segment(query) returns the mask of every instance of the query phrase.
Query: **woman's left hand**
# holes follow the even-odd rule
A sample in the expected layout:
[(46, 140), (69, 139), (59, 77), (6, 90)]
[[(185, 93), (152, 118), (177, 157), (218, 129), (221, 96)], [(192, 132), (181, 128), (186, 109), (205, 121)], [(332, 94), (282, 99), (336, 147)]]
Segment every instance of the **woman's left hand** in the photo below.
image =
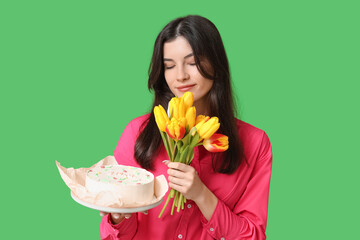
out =
[(216, 196), (211, 192), (201, 180), (198, 175), (195, 169), (191, 166), (182, 163), (176, 162), (171, 162), (165, 159), (164, 163), (170, 168), (166, 171), (169, 175), (168, 179), (169, 181), (169, 187), (173, 188), (183, 194), (186, 199), (193, 200), (197, 205), (205, 218), (209, 221), (212, 215), (215, 210), (218, 200)]
[(185, 198), (192, 200), (196, 202), (197, 198), (201, 197), (206, 187), (201, 180), (198, 175), (196, 171), (192, 166), (177, 162), (171, 162), (165, 159), (164, 163), (170, 168), (167, 170), (168, 176), (169, 183), (169, 187), (174, 189), (178, 191), (183, 194)]

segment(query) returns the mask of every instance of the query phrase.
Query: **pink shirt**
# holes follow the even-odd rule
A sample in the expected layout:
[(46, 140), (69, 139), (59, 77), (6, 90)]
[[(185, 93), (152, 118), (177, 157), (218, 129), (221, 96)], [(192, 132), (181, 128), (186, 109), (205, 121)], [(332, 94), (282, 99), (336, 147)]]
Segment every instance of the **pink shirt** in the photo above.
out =
[[(161, 219), (158, 216), (164, 204), (165, 200), (158, 207), (151, 209), (147, 215), (140, 213), (133, 214), (129, 219), (125, 219), (117, 225), (112, 225), (108, 215), (103, 217), (100, 226), (101, 239), (137, 239), (141, 240), (152, 239), (199, 239), (203, 240), (218, 239), (247, 239), (256, 240), (267, 239), (265, 234), (267, 218), (269, 187), (272, 163), (272, 153), (271, 146), (268, 136), (264, 131), (245, 122), (237, 119), (238, 132), (243, 144), (246, 157), (249, 165), (243, 164), (231, 175), (217, 173), (213, 171), (211, 156), (202, 146), (196, 147), (194, 157), (191, 165), (195, 168), (204, 184), (218, 197), (218, 203), (210, 220), (205, 219), (194, 201), (188, 200), (184, 209), (179, 212), (174, 211), (174, 215), (170, 216), (171, 200)], [(141, 123), (147, 119), (148, 115), (144, 115), (133, 120), (126, 126), (115, 149), (114, 155), (119, 164), (139, 167), (134, 158), (134, 145)], [(154, 162), (155, 170), (151, 172), (156, 176), (163, 175), (167, 178), (167, 166), (161, 162), (168, 158), (164, 146)]]

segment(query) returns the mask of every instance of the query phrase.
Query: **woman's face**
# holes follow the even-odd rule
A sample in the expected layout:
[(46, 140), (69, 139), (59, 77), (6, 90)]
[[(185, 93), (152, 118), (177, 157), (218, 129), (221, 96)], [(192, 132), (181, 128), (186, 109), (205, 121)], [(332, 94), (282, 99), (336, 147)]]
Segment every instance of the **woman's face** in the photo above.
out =
[(175, 96), (180, 97), (186, 92), (189, 91), (194, 94), (194, 102), (202, 105), (206, 100), (205, 96), (207, 95), (211, 88), (213, 84), (213, 80), (208, 79), (203, 77), (200, 73), (195, 63), (195, 60), (191, 46), (185, 38), (179, 35), (175, 40), (164, 43), (164, 49), (163, 47), (164, 55), (164, 72), (166, 81), (170, 89)]

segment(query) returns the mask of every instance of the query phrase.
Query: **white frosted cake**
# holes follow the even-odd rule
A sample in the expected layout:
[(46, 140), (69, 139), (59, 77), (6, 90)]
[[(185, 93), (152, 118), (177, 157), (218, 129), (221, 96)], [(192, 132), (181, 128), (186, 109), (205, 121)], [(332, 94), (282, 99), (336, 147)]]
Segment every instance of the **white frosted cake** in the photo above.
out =
[(144, 169), (134, 167), (119, 165), (108, 165), (104, 166), (96, 167), (88, 171), (86, 175), (86, 189), (92, 193), (96, 194), (103, 191), (110, 191), (119, 197), (126, 204), (147, 202), (153, 200), (154, 192), (154, 178), (153, 174), (149, 172)]

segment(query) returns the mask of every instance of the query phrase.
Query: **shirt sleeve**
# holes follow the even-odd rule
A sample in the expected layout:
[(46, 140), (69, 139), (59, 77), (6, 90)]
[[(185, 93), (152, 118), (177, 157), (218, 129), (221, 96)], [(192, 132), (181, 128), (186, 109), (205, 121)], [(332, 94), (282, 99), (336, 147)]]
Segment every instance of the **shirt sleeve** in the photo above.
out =
[[(138, 132), (139, 132), (139, 121), (136, 119), (134, 119), (126, 126), (119, 140), (114, 152), (114, 156), (118, 163), (122, 165), (132, 166), (139, 167), (135, 160), (134, 155), (134, 147)], [(117, 225), (113, 225), (110, 219), (110, 215), (108, 214), (102, 218), (100, 225), (100, 236), (102, 240), (128, 239), (132, 239), (135, 234), (137, 230), (137, 214), (133, 214), (129, 219), (125, 219)]]
[(256, 240), (262, 240), (267, 238), (265, 234), (267, 219), (269, 189), (272, 164), (272, 148), (267, 134), (264, 132), (259, 150), (259, 154), (245, 191), (232, 211), (224, 202), (219, 199), (214, 212), (210, 220), (208, 222), (202, 215), (202, 225), (214, 239), (233, 239)]
[(134, 157), (134, 148), (137, 137), (140, 130), (141, 122), (139, 118), (135, 118), (126, 126), (122, 134), (114, 151), (114, 156), (117, 161), (120, 165), (125, 165), (129, 166), (140, 167), (140, 166), (136, 161)]
[(119, 224), (113, 225), (110, 219), (110, 214), (108, 214), (103, 217), (101, 222), (100, 225), (100, 239), (103, 240), (115, 240), (119, 239), (124, 240), (129, 240), (133, 239), (137, 229), (137, 214), (132, 214), (130, 218), (128, 219), (123, 219)]

